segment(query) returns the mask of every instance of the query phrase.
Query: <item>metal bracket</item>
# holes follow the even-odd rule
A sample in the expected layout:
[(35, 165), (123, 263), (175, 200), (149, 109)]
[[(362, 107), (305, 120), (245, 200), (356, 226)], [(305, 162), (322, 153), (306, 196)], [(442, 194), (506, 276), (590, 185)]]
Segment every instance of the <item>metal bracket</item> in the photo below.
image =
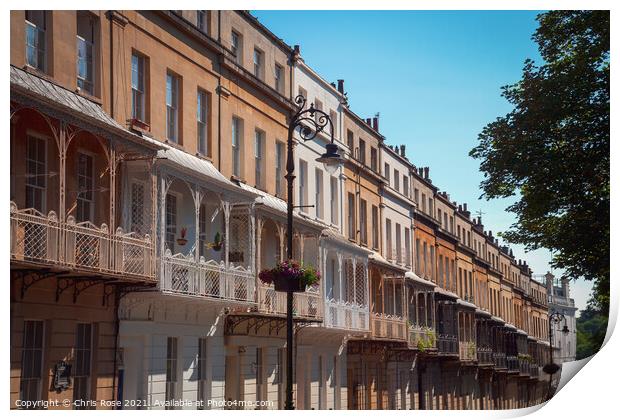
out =
[(24, 299), (25, 294), (28, 289), (32, 286), (40, 281), (63, 273), (56, 273), (49, 270), (31, 270), (27, 269), (25, 270), (13, 270), (13, 272), (20, 276), (21, 280), (21, 299)]
[(62, 277), (57, 277), (56, 290), (55, 300), (58, 302), (62, 293), (73, 285), (74, 280)]
[(73, 302), (73, 303), (77, 303), (77, 299), (80, 294), (84, 291), (92, 287), (100, 284), (102, 280), (83, 280), (81, 281), (74, 281)]

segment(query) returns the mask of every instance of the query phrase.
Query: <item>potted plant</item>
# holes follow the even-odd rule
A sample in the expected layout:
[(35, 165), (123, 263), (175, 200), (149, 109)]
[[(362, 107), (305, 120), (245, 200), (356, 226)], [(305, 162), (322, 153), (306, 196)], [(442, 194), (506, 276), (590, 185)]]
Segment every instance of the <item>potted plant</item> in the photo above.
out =
[(223, 241), (220, 233), (216, 232), (213, 242), (209, 243), (209, 248), (213, 249), (215, 251), (220, 251), (222, 247), (223, 243)]
[(180, 235), (181, 235), (176, 241), (179, 246), (183, 246), (187, 244), (186, 233), (187, 233), (187, 229), (188, 228), (185, 227), (181, 228)]
[(266, 284), (273, 284), (276, 291), (287, 292), (304, 292), (308, 286), (312, 286), (320, 281), (320, 274), (314, 267), (304, 266), (295, 260), (289, 260), (278, 263), (274, 268), (262, 270), (259, 274), (260, 280)]

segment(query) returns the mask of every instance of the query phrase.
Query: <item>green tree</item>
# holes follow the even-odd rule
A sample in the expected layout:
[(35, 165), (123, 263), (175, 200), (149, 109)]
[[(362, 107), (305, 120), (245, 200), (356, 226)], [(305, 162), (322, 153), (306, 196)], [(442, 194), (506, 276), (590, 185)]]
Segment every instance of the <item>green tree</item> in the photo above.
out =
[(577, 341), (576, 356), (577, 360), (591, 356), (599, 350), (603, 343), (605, 336), (608, 321), (607, 317), (596, 308), (589, 305), (585, 310), (580, 311), (580, 315), (577, 319)]
[(516, 214), (516, 222), (501, 236), (508, 241), (525, 245), (528, 250), (544, 247), (555, 251), (552, 266), (564, 270), (572, 278), (583, 278), (594, 281), (590, 310), (606, 319), (609, 309), (610, 155), (609, 119), (610, 99), (610, 68), (609, 49), (610, 15), (608, 11), (552, 11), (538, 15), (539, 26), (532, 38), (538, 45), (543, 61), (539, 66), (529, 59), (525, 61), (522, 78), (519, 82), (502, 88), (502, 95), (515, 107), (510, 113), (486, 125), (479, 135), (479, 144), (471, 150), (470, 156), (481, 160), (480, 168), (485, 177), (481, 185), (484, 199), (515, 197), (517, 201), (506, 209)]

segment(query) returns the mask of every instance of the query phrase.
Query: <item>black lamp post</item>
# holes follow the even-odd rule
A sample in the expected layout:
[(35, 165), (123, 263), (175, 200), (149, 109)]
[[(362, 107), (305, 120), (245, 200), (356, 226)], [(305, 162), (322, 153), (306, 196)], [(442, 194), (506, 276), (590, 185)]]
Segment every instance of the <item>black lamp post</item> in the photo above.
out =
[(560, 366), (553, 361), (553, 325), (557, 325), (564, 321), (564, 325), (561, 331), (566, 336), (569, 332), (566, 318), (563, 313), (554, 312), (549, 315), (548, 322), (549, 348), (549, 363), (543, 367), (543, 371), (549, 375), (549, 392), (548, 399), (552, 398), (551, 397), (551, 386), (552, 376), (560, 370)]
[[(313, 103), (305, 110), (306, 98), (299, 94), (294, 101), (297, 108), (290, 118), (288, 130), (286, 175), (287, 185), (287, 257), (290, 261), (293, 257), (293, 182), (295, 178), (294, 172), (293, 137), (295, 130), (299, 129), (300, 138), (304, 141), (312, 140), (320, 133), (325, 131), (326, 125), (330, 125), (330, 142), (326, 146), (326, 152), (315, 160), (323, 163), (326, 171), (333, 175), (345, 159), (338, 152), (338, 147), (334, 142), (334, 126), (328, 114), (315, 108)], [(293, 396), (293, 291), (287, 290), (287, 359), (286, 396), (285, 409), (290, 410), (294, 409)]]

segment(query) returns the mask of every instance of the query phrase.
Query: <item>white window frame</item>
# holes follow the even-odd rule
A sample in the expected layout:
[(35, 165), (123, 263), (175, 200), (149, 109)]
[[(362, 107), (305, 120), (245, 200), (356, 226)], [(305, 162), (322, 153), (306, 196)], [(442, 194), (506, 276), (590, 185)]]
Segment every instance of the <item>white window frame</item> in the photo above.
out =
[(360, 198), (359, 215), (360, 237), (361, 243), (365, 245), (368, 243), (368, 231), (367, 226), (368, 228), (367, 216), (368, 204), (366, 200)]
[(145, 122), (146, 118), (145, 102), (146, 86), (145, 68), (146, 58), (142, 55), (134, 51), (132, 52), (131, 71), (132, 76), (131, 80), (132, 96), (132, 117), (140, 121)]
[[(129, 231), (140, 234), (144, 234), (147, 229), (145, 229), (145, 209), (146, 187), (146, 183), (140, 180), (131, 180), (129, 188), (130, 188), (129, 192), (130, 212)], [(138, 221), (134, 220), (134, 211), (133, 209), (135, 204), (134, 187), (135, 185), (142, 187), (142, 196), (140, 199), (141, 208), (140, 211), (142, 220)]]
[[(166, 337), (166, 364), (165, 379), (166, 383), (165, 396), (165, 401), (171, 401), (177, 399), (178, 391), (178, 359), (179, 337)], [(176, 408), (173, 403), (165, 406), (167, 410), (172, 410)]]
[(208, 135), (209, 123), (208, 125), (209, 109), (209, 94), (205, 89), (198, 88), (197, 93), (197, 112), (196, 116), (197, 122), (197, 146), (199, 154), (206, 156), (210, 155)]
[(274, 86), (276, 90), (280, 93), (283, 93), (284, 89), (284, 73), (285, 75), (284, 67), (277, 63), (275, 63), (274, 72)]
[[(46, 50), (47, 38), (46, 30), (47, 24), (47, 15), (46, 11), (31, 10), (33, 11), (26, 11), (25, 16), (29, 12), (41, 12), (43, 17), (43, 28), (37, 26), (34, 22), (30, 21), (25, 17), (25, 43), (26, 51), (25, 56), (26, 64), (30, 67), (45, 72), (47, 67), (47, 48)], [(28, 44), (28, 29), (35, 31), (36, 37), (35, 44), (33, 45)], [(31, 49), (35, 52), (34, 57), (36, 61), (35, 63), (29, 62), (29, 49)]]
[(379, 249), (379, 210), (377, 206), (371, 204), (371, 213), (372, 233), (372, 249)]
[[(48, 138), (45, 136), (35, 132), (28, 130), (26, 134), (27, 143), (26, 148), (26, 169), (28, 172), (28, 165), (31, 161), (37, 166), (43, 163), (43, 172), (41, 173), (33, 174), (27, 173), (25, 184), (26, 201), (28, 200), (29, 188), (34, 190), (33, 193), (41, 194), (41, 208), (37, 209), (42, 213), (46, 213), (47, 190), (48, 182), (47, 178), (48, 164)], [(28, 150), (30, 139), (43, 142), (44, 152), (44, 161), (42, 162), (32, 160), (29, 156)], [(41, 186), (31, 182), (33, 179), (37, 180), (40, 178), (44, 179), (43, 186)]]
[(253, 73), (256, 78), (263, 80), (264, 78), (264, 59), (265, 55), (263, 51), (256, 47), (254, 47), (253, 54)]
[[(181, 196), (178, 192), (168, 191), (166, 195), (166, 200), (164, 214), (165, 212), (165, 223), (164, 242), (169, 249), (174, 255), (175, 242), (177, 233), (177, 229), (179, 220), (179, 212)], [(169, 224), (169, 216), (168, 207), (170, 203), (169, 197), (173, 197), (175, 199), (174, 218), (174, 224)], [(169, 241), (168, 235), (172, 234), (172, 239), (173, 240)]]
[[(20, 383), (19, 398), (24, 401), (40, 401), (42, 394), (42, 385), (44, 368), (43, 364), (45, 359), (44, 355), (46, 349), (45, 342), (46, 338), (45, 329), (45, 321), (36, 319), (24, 319), (23, 326), (22, 355), (22, 363), (20, 377)], [(28, 331), (27, 324), (33, 322), (34, 331), (33, 329), (34, 336), (30, 338), (32, 346), (26, 346), (27, 340), (30, 340), (27, 336)], [(34, 388), (36, 395), (32, 396), (26, 394), (30, 394), (25, 391), (25, 385), (31, 381), (34, 382)], [(36, 371), (36, 363), (39, 363), (38, 376), (32, 376), (25, 377), (24, 374), (29, 370)], [(32, 365), (32, 369), (27, 369), (25, 366), (30, 361)], [(37, 338), (38, 331), (37, 329), (40, 325), (40, 338)], [(41, 346), (36, 346), (38, 340)], [(33, 388), (28, 387), (28, 391)], [(37, 372), (32, 372), (33, 375)]]
[[(79, 89), (86, 91), (89, 95), (94, 95), (95, 89), (95, 68), (94, 64), (95, 44), (95, 32), (96, 30), (94, 22), (95, 17), (86, 11), (78, 11), (77, 14), (79, 20), (79, 13), (88, 14), (91, 23), (90, 28), (92, 32), (93, 41), (91, 42), (82, 36), (76, 34), (77, 43), (76, 48), (77, 85)], [(81, 60), (85, 62), (86, 75), (80, 75), (80, 64)], [(85, 52), (85, 58), (80, 55), (82, 45), (84, 46)]]
[(356, 232), (355, 209), (355, 196), (353, 193), (347, 192), (348, 216), (348, 238), (352, 240), (356, 240)]
[[(96, 201), (95, 196), (95, 172), (96, 158), (94, 154), (81, 148), (76, 155), (76, 169), (77, 173), (76, 179), (78, 188), (76, 198), (76, 220), (81, 221), (94, 221), (94, 210)], [(80, 166), (79, 161), (81, 156), (85, 156), (91, 160), (91, 164), (90, 183), (87, 188), (86, 192), (90, 194), (91, 198), (89, 199), (82, 196), (79, 186), (80, 186), (80, 179), (84, 178), (88, 179), (89, 174), (80, 174)], [(80, 217), (80, 203), (87, 204), (88, 206), (88, 217), (82, 220)]]
[(265, 139), (265, 132), (257, 128), (255, 129), (254, 144), (254, 149), (255, 171), (255, 186), (258, 188), (264, 188), (264, 178), (262, 175), (264, 171), (264, 161)]
[(176, 143), (180, 142), (179, 141), (179, 76), (168, 70), (166, 73), (166, 96), (165, 100), (166, 104), (166, 136), (167, 140)]
[(394, 188), (396, 191), (400, 191), (400, 175), (399, 171), (395, 168), (394, 169)]
[(324, 190), (323, 181), (323, 172), (319, 168), (315, 168), (315, 214), (317, 219), (324, 220), (324, 210), (323, 212), (324, 205), (324, 201), (323, 188)]
[(336, 226), (340, 225), (339, 224), (339, 211), (338, 207), (339, 199), (339, 193), (338, 178), (333, 176), (330, 179), (330, 188), (331, 210), (331, 223)]
[(308, 165), (305, 160), (299, 159), (299, 200), (300, 212), (307, 213), (307, 208), (305, 207), (307, 204), (308, 174)]
[(231, 50), (237, 64), (242, 64), (243, 46), (243, 38), (241, 34), (232, 28), (231, 33)]
[(279, 197), (283, 197), (284, 195), (283, 183), (284, 177), (284, 169), (285, 165), (284, 161), (286, 152), (286, 147), (284, 143), (280, 141), (276, 140), (275, 158), (276, 158), (275, 188), (276, 196)]
[(232, 174), (240, 179), (242, 175), (242, 166), (241, 162), (242, 156), (241, 151), (242, 147), (243, 127), (243, 121), (240, 117), (233, 116), (231, 126), (231, 134), (232, 156)]
[(208, 341), (208, 337), (198, 337), (198, 345), (197, 364), (196, 368), (198, 385), (197, 390), (197, 400), (201, 403), (197, 408), (202, 410), (208, 408), (207, 403), (210, 397), (210, 391), (211, 381), (209, 375), (209, 362)]
[(198, 29), (202, 32), (206, 34), (208, 34), (209, 22), (209, 12), (206, 10), (196, 10), (196, 25)]
[[(73, 357), (74, 359), (74, 368), (72, 372), (73, 378), (73, 400), (76, 401), (81, 400), (85, 402), (91, 400), (91, 378), (93, 365), (94, 335), (94, 329), (92, 323), (76, 323), (76, 338)], [(78, 348), (79, 336), (81, 332), (80, 328), (88, 328), (90, 335), (88, 343), (84, 343), (86, 347)], [(80, 363), (87, 363), (87, 368), (82, 371), (80, 369)], [(79, 381), (84, 381), (85, 389), (81, 389), (81, 386), (78, 385)], [(87, 409), (87, 405), (82, 406), (78, 405), (75, 409)]]
[(392, 237), (391, 220), (386, 218), (385, 221), (385, 227), (386, 249), (386, 254), (390, 260), (394, 258), (394, 256), (392, 253)]

